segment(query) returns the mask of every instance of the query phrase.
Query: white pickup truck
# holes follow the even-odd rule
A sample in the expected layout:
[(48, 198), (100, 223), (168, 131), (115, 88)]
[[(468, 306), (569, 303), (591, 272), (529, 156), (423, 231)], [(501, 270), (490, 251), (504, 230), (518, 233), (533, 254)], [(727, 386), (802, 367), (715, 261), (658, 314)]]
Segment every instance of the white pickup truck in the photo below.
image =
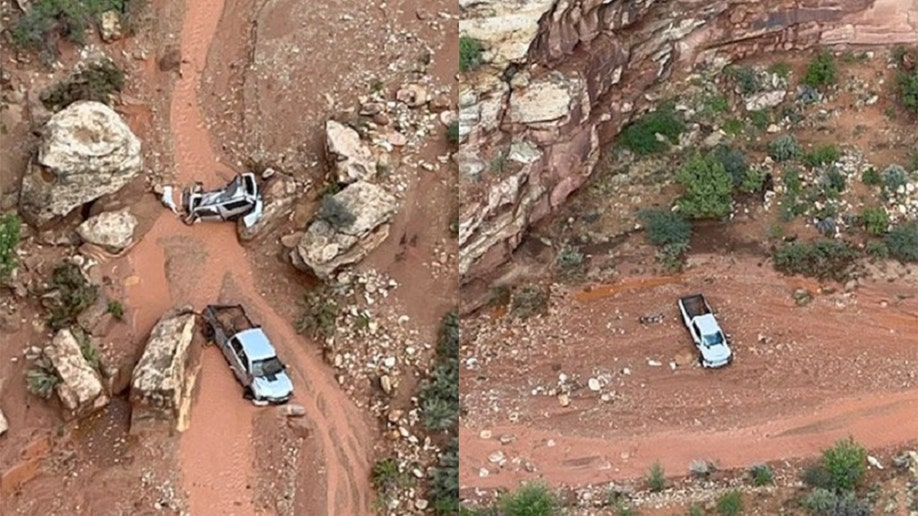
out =
[(733, 356), (725, 335), (719, 326), (709, 305), (701, 294), (681, 297), (678, 302), (679, 308), (684, 322), (696, 346), (700, 352), (700, 364), (706, 368), (717, 368), (725, 366), (732, 362)]

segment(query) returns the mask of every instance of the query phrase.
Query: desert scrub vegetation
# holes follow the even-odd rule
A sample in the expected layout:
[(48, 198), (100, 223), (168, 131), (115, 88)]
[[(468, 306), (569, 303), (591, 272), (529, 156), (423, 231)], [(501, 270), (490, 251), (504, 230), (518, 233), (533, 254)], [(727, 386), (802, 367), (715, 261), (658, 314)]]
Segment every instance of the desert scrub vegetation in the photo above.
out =
[(454, 144), (458, 144), (460, 140), (459, 124), (458, 120), (454, 120), (448, 125), (447, 130), (447, 139), (449, 143)]
[(825, 50), (818, 53), (809, 64), (803, 79), (803, 83), (814, 88), (835, 84), (836, 80), (836, 67), (834, 55), (829, 50)]
[(327, 194), (322, 197), (319, 205), (316, 217), (326, 222), (334, 228), (339, 229), (345, 228), (349, 226), (356, 220), (356, 216), (342, 203), (332, 195)]
[(548, 293), (540, 285), (530, 284), (515, 290), (510, 297), (510, 312), (512, 316), (522, 319), (526, 319), (534, 315), (545, 313), (548, 303)]
[(735, 187), (739, 187), (743, 182), (749, 169), (748, 163), (742, 151), (729, 145), (723, 144), (719, 144), (712, 149), (708, 154), (708, 158), (720, 162), (725, 170), (730, 176)]
[(918, 262), (918, 221), (911, 221), (894, 226), (885, 237), (884, 242), (889, 254), (901, 262), (910, 263)]
[(820, 240), (811, 243), (795, 242), (786, 245), (776, 250), (773, 256), (775, 270), (792, 275), (796, 274), (823, 279), (832, 279), (838, 281), (842, 281), (848, 277), (851, 268), (860, 254), (846, 242), (833, 240)]
[(899, 98), (901, 103), (905, 109), (913, 113), (918, 113), (918, 67), (912, 71), (908, 72), (900, 70), (897, 74), (897, 81)]
[(386, 506), (390, 500), (396, 497), (399, 489), (411, 483), (412, 477), (405, 472), (400, 470), (397, 460), (393, 458), (385, 458), (376, 462), (371, 473), (371, 483), (377, 494), (376, 504), (382, 508)]
[(870, 207), (863, 210), (859, 217), (868, 233), (876, 236), (886, 234), (890, 221), (888, 212), (882, 207)]
[(585, 257), (578, 247), (569, 245), (565, 245), (560, 251), (556, 257), (555, 262), (555, 273), (558, 278), (565, 281), (576, 279), (583, 274), (585, 266)]
[(301, 302), (301, 316), (295, 325), (298, 332), (307, 334), (313, 338), (327, 339), (335, 333), (339, 314), (341, 309), (335, 295), (328, 287), (306, 291)]
[(498, 504), (503, 516), (556, 516), (561, 510), (562, 503), (551, 490), (544, 483), (528, 483), (518, 488), (514, 491), (503, 495)]
[(758, 73), (752, 67), (746, 66), (734, 66), (727, 69), (727, 74), (733, 81), (736, 87), (742, 95), (748, 95), (756, 93), (760, 91), (763, 85), (760, 82)]
[(869, 167), (862, 172), (861, 177), (861, 182), (868, 186), (878, 186), (882, 184), (882, 179), (879, 172), (873, 167)]
[(14, 213), (0, 217), (0, 281), (10, 275), (15, 268), (17, 263), (16, 251), (18, 247), (20, 239), (20, 228), (21, 226), (19, 217)]
[(459, 463), (458, 454), (458, 439), (454, 438), (440, 457), (438, 465), (432, 469), (430, 476), (430, 490), (434, 511), (441, 515), (451, 515), (459, 512), (459, 493), (458, 470)]
[(723, 164), (717, 160), (703, 157), (696, 153), (681, 167), (677, 175), (677, 180), (684, 188), (684, 193), (677, 203), (681, 211), (692, 218), (721, 218), (729, 215), (732, 210), (732, 198), (733, 180), (724, 168)]
[(49, 359), (43, 356), (35, 360), (32, 366), (25, 373), (27, 391), (41, 398), (46, 399), (50, 398), (53, 392), (54, 387), (61, 381), (59, 376)]
[[(626, 126), (620, 133), (618, 144), (640, 156), (648, 155), (665, 152), (671, 144), (678, 144), (679, 136), (685, 131), (685, 124), (670, 102), (661, 106), (656, 110), (645, 114), (639, 119)], [(658, 133), (664, 138), (657, 138)]]
[(658, 247), (657, 260), (669, 270), (677, 270), (681, 267), (685, 253), (689, 250), (692, 232), (690, 223), (682, 213), (664, 209), (646, 209), (638, 212), (638, 218), (645, 231), (646, 238), (652, 244)]
[(869, 503), (858, 498), (856, 493), (850, 491), (841, 493), (823, 488), (815, 488), (801, 499), (800, 503), (805, 510), (813, 516), (871, 516), (871, 507)]
[(768, 151), (770, 156), (774, 159), (779, 162), (792, 160), (800, 158), (802, 154), (802, 149), (795, 136), (791, 134), (784, 134), (776, 138), (768, 143)]
[(894, 197), (900, 188), (902, 188), (906, 186), (908, 182), (908, 174), (902, 166), (896, 164), (892, 164), (885, 168), (882, 174), (881, 179), (882, 191), (886, 197)]
[(474, 38), (466, 36), (461, 36), (459, 42), (459, 66), (462, 73), (474, 69), (481, 65), (483, 49), (481, 42)]
[(107, 104), (111, 104), (111, 95), (123, 89), (125, 76), (123, 71), (112, 61), (106, 59), (94, 62), (65, 80), (46, 89), (41, 93), (40, 98), (45, 107), (52, 111), (58, 111), (77, 101), (86, 100), (102, 102)]
[(756, 464), (750, 468), (749, 472), (753, 485), (758, 487), (770, 485), (774, 483), (774, 477), (772, 469), (766, 464)]
[(737, 516), (743, 513), (743, 504), (742, 493), (738, 490), (734, 489), (726, 492), (719, 496), (716, 502), (717, 514), (721, 516)]
[(123, 320), (124, 314), (124, 308), (122, 302), (119, 300), (109, 300), (107, 304), (107, 312), (111, 314), (115, 319), (119, 320)]
[(77, 265), (71, 262), (64, 262), (57, 265), (53, 270), (49, 285), (42, 299), (43, 304), (50, 312), (48, 323), (52, 330), (56, 331), (72, 325), (83, 311), (95, 303), (99, 295), (99, 286), (91, 284)]
[(838, 160), (841, 155), (836, 146), (832, 144), (820, 146), (803, 155), (802, 162), (808, 166), (815, 167), (830, 164)]
[(32, 3), (31, 8), (16, 22), (11, 31), (13, 40), (19, 47), (36, 49), (44, 47), (50, 51), (47, 47), (54, 39), (52, 35), (57, 34), (67, 37), (71, 41), (78, 44), (85, 43), (86, 30), (94, 26), (102, 13), (111, 10), (121, 13), (125, 12), (129, 0), (39, 0)]
[(656, 460), (652, 465), (648, 473), (647, 480), (647, 485), (651, 492), (661, 492), (665, 487), (666, 482), (664, 469), (660, 463)]
[(850, 437), (846, 439), (836, 441), (833, 447), (824, 449), (819, 462), (806, 468), (801, 475), (804, 482), (811, 487), (826, 489), (836, 492), (853, 491), (860, 485), (867, 472), (867, 450)]
[(459, 411), (459, 365), (458, 361), (459, 339), (459, 322), (458, 311), (454, 310), (443, 317), (437, 348), (437, 364), (430, 378), (421, 385), (420, 405), (424, 423), (430, 430), (453, 430), (458, 421)]

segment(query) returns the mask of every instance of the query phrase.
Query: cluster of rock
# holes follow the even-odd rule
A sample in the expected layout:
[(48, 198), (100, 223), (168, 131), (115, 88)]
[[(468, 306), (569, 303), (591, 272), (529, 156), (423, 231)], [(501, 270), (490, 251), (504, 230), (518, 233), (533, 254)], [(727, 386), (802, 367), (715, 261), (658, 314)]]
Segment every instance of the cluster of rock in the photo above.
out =
[(60, 381), (55, 386), (55, 390), (61, 402), (63, 407), (71, 418), (83, 417), (107, 405), (110, 399), (103, 383), (102, 377), (97, 369), (90, 364), (84, 356), (81, 348), (81, 344), (70, 329), (65, 329), (58, 332), (53, 338), (51, 343), (43, 349), (43, 354), (50, 362)]
[[(652, 0), (599, 2), (584, 0), (563, 3), (537, 0), (512, 3), (490, 2), (460, 2), (463, 15), (460, 25), (461, 34), (480, 40), (484, 48), (482, 69), (467, 74), (460, 92), (460, 133), (467, 141), (457, 158), (464, 181), (476, 185), (485, 165), (496, 156), (513, 154), (512, 144), (535, 147), (525, 161), (489, 180), (478, 196), (467, 201), (460, 216), (460, 272), (464, 282), (489, 273), (509, 256), (530, 224), (557, 210), (559, 205), (591, 175), (600, 151), (653, 97), (652, 93), (669, 78), (701, 63), (717, 68), (754, 54), (808, 48), (818, 44), (853, 43), (871, 40), (887, 26), (892, 39), (888, 43), (915, 37), (893, 16), (872, 20), (860, 15), (870, 4), (861, 0), (830, 2), (815, 0), (802, 4), (781, 0), (753, 3), (736, 0), (723, 0), (701, 4), (687, 1), (661, 2)], [(750, 108), (775, 104), (785, 97), (780, 83), (745, 100)]]

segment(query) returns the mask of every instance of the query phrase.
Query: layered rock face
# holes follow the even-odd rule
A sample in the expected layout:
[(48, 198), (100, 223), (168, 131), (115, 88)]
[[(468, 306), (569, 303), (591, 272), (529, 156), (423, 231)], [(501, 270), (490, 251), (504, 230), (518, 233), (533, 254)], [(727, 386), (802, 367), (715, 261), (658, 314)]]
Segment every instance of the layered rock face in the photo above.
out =
[[(551, 213), (588, 179), (599, 159), (601, 151), (634, 116), (650, 104), (656, 86), (698, 66), (720, 67), (755, 54), (804, 49), (823, 44), (892, 44), (918, 42), (918, 2), (891, 0), (576, 0), (462, 1), (461, 33), (483, 42), (485, 66), (466, 75), (460, 94), (460, 135), (467, 139), (457, 157), (464, 182), (477, 185), (464, 200), (460, 220), (460, 272), (463, 283), (486, 275), (509, 257), (530, 225)], [(495, 154), (504, 156), (503, 174), (482, 174)]]
[(28, 223), (39, 227), (65, 215), (86, 203), (119, 190), (138, 174), (142, 168), (141, 143), (118, 114), (105, 104), (92, 101), (78, 101), (52, 116), (45, 127), (37, 158), (31, 163), (23, 180), (20, 201), (20, 212)]

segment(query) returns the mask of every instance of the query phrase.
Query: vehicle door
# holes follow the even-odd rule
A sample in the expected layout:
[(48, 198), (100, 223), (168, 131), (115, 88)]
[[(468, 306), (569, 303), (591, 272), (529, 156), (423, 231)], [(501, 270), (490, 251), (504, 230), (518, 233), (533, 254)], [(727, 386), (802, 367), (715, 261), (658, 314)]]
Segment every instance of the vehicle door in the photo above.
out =
[(231, 368), (239, 381), (245, 383), (246, 374), (245, 369), (245, 355), (243, 350), (241, 344), (235, 336), (228, 341), (229, 344), (226, 349), (227, 357)]
[(238, 199), (225, 203), (221, 206), (222, 210), (222, 217), (226, 220), (230, 220), (239, 216), (245, 213), (251, 209), (251, 203), (245, 199)]
[(692, 322), (689, 326), (690, 332), (696, 345), (699, 347), (702, 347), (701, 332), (696, 322)]

